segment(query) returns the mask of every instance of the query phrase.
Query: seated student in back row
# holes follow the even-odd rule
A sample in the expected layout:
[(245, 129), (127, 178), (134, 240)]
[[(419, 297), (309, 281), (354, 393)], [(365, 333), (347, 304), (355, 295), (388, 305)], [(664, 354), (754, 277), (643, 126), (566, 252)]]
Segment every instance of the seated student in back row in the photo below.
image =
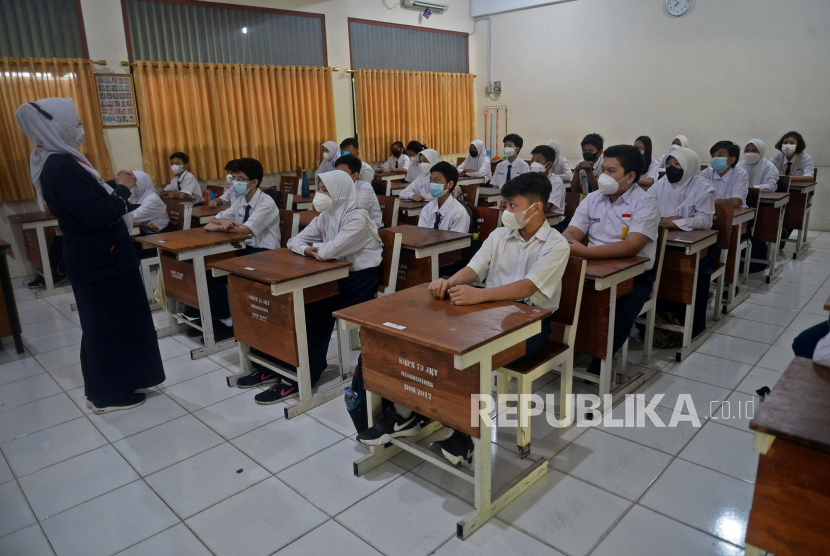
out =
[(159, 195), (162, 199), (166, 198), (185, 201), (192, 201), (194, 205), (202, 204), (203, 200), (201, 188), (196, 178), (188, 169), (189, 158), (184, 152), (177, 152), (170, 155), (171, 167), (171, 171), (176, 177), (164, 189)]
[(429, 192), (430, 174), (431, 168), (441, 161), (439, 153), (432, 149), (425, 149), (418, 154), (416, 167), (418, 167), (420, 174), (411, 181), (407, 187), (401, 191), (399, 195), (401, 200), (430, 201), (434, 199)]
[(483, 178), (485, 183), (492, 179), (491, 164), (490, 156), (487, 156), (485, 147), (483, 141), (479, 140), (473, 140), (469, 147), (468, 155), (462, 163), (457, 168), (460, 177)]
[(461, 232), (465, 233), (469, 231), (470, 217), (463, 205), (454, 197), (453, 192), (456, 186), (458, 178), (458, 170), (452, 165), (444, 160), (431, 167), (429, 189), (433, 200), (422, 209), (419, 220), (418, 226), (448, 231)]
[(652, 158), (652, 142), (649, 136), (640, 136), (635, 141), (634, 146), (639, 149), (644, 158), (643, 170), (638, 184), (643, 187), (649, 187), (656, 183), (659, 178), (659, 162)]
[(385, 173), (406, 174), (411, 162), (410, 158), (404, 151), (404, 144), (400, 141), (396, 141), (391, 146), (391, 156), (375, 171), (381, 174)]
[[(559, 305), (562, 280), (570, 253), (567, 243), (558, 232), (550, 228), (544, 216), (544, 205), (550, 196), (550, 181), (537, 173), (525, 173), (506, 183), (501, 190), (508, 206), (502, 216), (503, 226), (493, 231), (467, 266), (448, 279), (439, 279), (429, 284), (429, 293), (438, 299), (448, 298), (456, 305), (472, 305), (491, 301), (514, 300), (555, 312)], [(411, 410), (395, 404), (374, 420), (375, 424), (357, 435), (357, 441), (367, 445), (385, 444), (395, 437), (417, 435), (420, 431), (418, 420)], [(454, 464), (464, 463), (470, 466), (473, 456), (473, 440), (467, 435), (456, 431), (447, 439), (436, 443), (446, 458)], [(551, 333), (550, 321), (544, 318), (540, 333), (526, 340), (526, 354), (513, 363), (532, 357), (542, 349)], [(475, 288), (468, 285), (478, 280), (483, 280), (486, 288)]]
[(701, 177), (712, 183), (716, 190), (716, 199), (727, 199), (734, 208), (747, 207), (746, 201), (748, 190), (749, 177), (746, 171), (741, 168), (736, 168), (740, 155), (740, 148), (730, 141), (725, 140), (718, 142), (710, 148), (710, 154), (712, 158), (710, 167), (701, 172)]
[(366, 210), (372, 220), (379, 229), (383, 227), (382, 211), (374, 189), (371, 184), (359, 178), (362, 167), (362, 163), (356, 156), (350, 155), (346, 155), (340, 157), (335, 164), (335, 169), (342, 171), (349, 175), (354, 182), (355, 186), (357, 201), (357, 207), (361, 209)]
[(583, 159), (578, 162), (574, 169), (573, 176), (571, 183), (571, 191), (585, 195), (597, 190), (597, 180), (602, 172), (603, 152), (604, 141), (603, 137), (595, 133), (585, 135), (581, 143)]
[(421, 171), (418, 162), (418, 157), (419, 153), (427, 149), (427, 146), (413, 140), (408, 143), (406, 147), (406, 153), (410, 160), (410, 164), (403, 183), (412, 183), (417, 177), (421, 175)]
[[(556, 156), (554, 149), (547, 145), (541, 145), (534, 148), (531, 152), (531, 160), (530, 171), (540, 173), (550, 181), (551, 187), (551, 194), (545, 206), (545, 212), (551, 212), (559, 214), (564, 214), (565, 210), (565, 186), (562, 180), (558, 175), (554, 173), (554, 168)], [(560, 223), (554, 228), (561, 232), (565, 229), (564, 224)]]
[[(631, 145), (617, 145), (605, 150), (602, 166), (602, 173), (597, 181), (598, 189), (590, 194), (580, 203), (564, 235), (570, 245), (572, 255), (587, 259), (608, 259), (638, 256), (648, 258), (644, 269), (649, 271), (654, 265), (661, 212), (656, 199), (637, 185), (643, 165), (643, 159), (638, 149)], [(652, 289), (653, 278), (650, 272), (644, 272), (633, 279), (633, 292), (616, 300), (613, 352), (616, 353), (628, 337), (632, 327)], [(587, 371), (596, 374), (600, 373), (601, 361), (595, 357), (589, 365)], [(581, 242), (586, 233), (589, 237), (589, 245), (585, 246)]]
[(781, 151), (770, 159), (777, 169), (780, 175), (790, 177), (792, 181), (813, 181), (814, 167), (814, 162), (810, 155), (805, 152), (806, 144), (800, 133), (793, 131), (787, 133), (776, 143), (775, 148)]
[(519, 158), (519, 154), (523, 146), (523, 138), (517, 134), (507, 134), (503, 140), (503, 149), (504, 159), (497, 165), (489, 184), (489, 186), (499, 188), (511, 180), (519, 175), (527, 173), (530, 171), (529, 165), (523, 160)]
[(775, 166), (771, 161), (764, 158), (765, 144), (759, 139), (752, 139), (745, 145), (744, 152), (744, 160), (737, 165), (737, 169), (742, 169), (747, 172), (749, 179), (748, 185), (758, 189), (762, 192), (775, 192), (777, 189), (777, 183), (779, 174)]
[(220, 196), (214, 199), (209, 200), (207, 205), (211, 208), (215, 208), (221, 206), (231, 206), (239, 197), (235, 192), (232, 186), (233, 181), (233, 177), (232, 173), (234, 170), (237, 160), (235, 159), (227, 162), (224, 168), (227, 174), (226, 179), (230, 187), (226, 187), (224, 193)]
[[(168, 225), (170, 220), (164, 203), (156, 193), (151, 178), (145, 172), (135, 171), (137, 186), (134, 190), (128, 202), (132, 205), (139, 205), (131, 214), (134, 225), (139, 226), (141, 235), (148, 235), (162, 232)], [(156, 254), (155, 249), (142, 249), (138, 256), (143, 256), (146, 251), (152, 256)]]
[(669, 151), (660, 158), (658, 162), (659, 169), (664, 170), (665, 166), (666, 160), (673, 150), (680, 148), (689, 148), (689, 142), (685, 135), (678, 135), (674, 137), (674, 138), (670, 146)]
[(359, 176), (361, 180), (371, 183), (374, 178), (374, 171), (370, 165), (360, 159), (359, 146), (358, 142), (356, 138), (346, 138), (340, 144), (341, 157), (342, 156), (352, 155), (361, 160), (362, 167)]
[(562, 154), (562, 148), (560, 143), (555, 140), (548, 140), (547, 145), (553, 149), (555, 153), (555, 160), (553, 168), (553, 172), (564, 182), (569, 182), (572, 180), (573, 174), (568, 161)]

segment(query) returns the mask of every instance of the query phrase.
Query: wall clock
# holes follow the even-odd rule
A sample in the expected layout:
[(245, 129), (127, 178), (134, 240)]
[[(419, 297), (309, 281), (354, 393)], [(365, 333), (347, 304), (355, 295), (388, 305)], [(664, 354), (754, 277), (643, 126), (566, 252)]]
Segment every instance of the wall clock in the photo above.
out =
[(687, 12), (691, 6), (691, 0), (666, 0), (666, 8), (669, 14), (677, 17), (681, 16)]

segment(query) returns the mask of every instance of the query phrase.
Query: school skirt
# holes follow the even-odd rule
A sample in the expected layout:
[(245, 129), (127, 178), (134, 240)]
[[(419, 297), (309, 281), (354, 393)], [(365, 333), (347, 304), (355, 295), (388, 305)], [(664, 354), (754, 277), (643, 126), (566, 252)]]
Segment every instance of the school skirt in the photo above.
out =
[(165, 377), (155, 329), (140, 272), (137, 268), (124, 276), (112, 277), (90, 284), (73, 285), (74, 292), (83, 333), (81, 347), (81, 364), (87, 398), (98, 407), (108, 406), (135, 390), (154, 386), (163, 382)]

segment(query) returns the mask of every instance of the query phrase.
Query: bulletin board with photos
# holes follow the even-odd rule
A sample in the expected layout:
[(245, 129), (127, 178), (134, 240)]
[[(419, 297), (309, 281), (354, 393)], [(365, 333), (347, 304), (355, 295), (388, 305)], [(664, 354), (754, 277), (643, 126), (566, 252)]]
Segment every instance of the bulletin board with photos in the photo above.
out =
[(103, 127), (138, 127), (135, 98), (132, 81), (132, 76), (128, 74), (95, 74), (99, 102)]

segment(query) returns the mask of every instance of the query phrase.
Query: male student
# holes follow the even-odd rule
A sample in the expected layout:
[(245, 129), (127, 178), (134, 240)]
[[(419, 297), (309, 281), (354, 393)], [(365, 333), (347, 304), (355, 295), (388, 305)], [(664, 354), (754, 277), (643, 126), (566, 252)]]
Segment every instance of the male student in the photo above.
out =
[(583, 158), (575, 167), (573, 171), (573, 177), (571, 181), (571, 191), (586, 195), (597, 190), (598, 185), (597, 180), (602, 172), (604, 138), (598, 134), (592, 133), (585, 136), (581, 143)]
[(503, 152), (505, 159), (498, 163), (489, 185), (493, 187), (499, 188), (511, 180), (519, 175), (527, 173), (530, 171), (529, 165), (518, 156), (524, 143), (522, 137), (516, 134), (508, 134), (503, 139)]
[(748, 190), (749, 176), (744, 168), (736, 168), (740, 155), (740, 147), (730, 141), (723, 140), (716, 143), (710, 148), (711, 165), (700, 173), (701, 177), (711, 182), (716, 190), (716, 199), (727, 199), (734, 208), (747, 207), (746, 200)]
[[(558, 232), (550, 228), (544, 216), (544, 205), (550, 197), (550, 181), (537, 173), (524, 173), (503, 185), (502, 194), (507, 201), (506, 209), (502, 216), (503, 227), (498, 227), (490, 235), (468, 265), (448, 279), (439, 279), (429, 284), (429, 292), (437, 299), (449, 298), (455, 305), (471, 305), (492, 301), (513, 300), (556, 312), (559, 305), (562, 279), (570, 253), (567, 243)], [(381, 415), (374, 426), (358, 434), (357, 441), (367, 445), (383, 444), (398, 436), (414, 436), (420, 432), (420, 426), (412, 411), (394, 404)], [(446, 458), (454, 464), (464, 463), (468, 465), (472, 464), (473, 442), (468, 435), (456, 431), (447, 439), (436, 443)], [(545, 344), (551, 332), (549, 319), (543, 319), (541, 332), (526, 341), (526, 354), (519, 360), (535, 356)], [(470, 287), (477, 280), (484, 281), (485, 288)]]
[[(358, 142), (356, 138), (346, 138), (340, 144), (341, 156), (352, 155), (360, 159), (359, 146)], [(374, 177), (374, 171), (371, 166), (361, 159), (362, 167), (359, 176), (361, 180), (371, 183)]]
[(380, 173), (406, 174), (410, 165), (410, 158), (404, 151), (404, 144), (400, 141), (396, 141), (391, 146), (391, 156), (376, 171)]
[(164, 189), (159, 196), (162, 198), (167, 198), (179, 200), (192, 201), (194, 205), (200, 205), (203, 201), (201, 188), (196, 178), (188, 169), (189, 157), (184, 152), (175, 152), (170, 156), (171, 170), (175, 177)]
[[(632, 145), (615, 145), (605, 150), (602, 165), (602, 173), (597, 180), (597, 190), (591, 193), (580, 203), (564, 235), (570, 245), (572, 255), (588, 259), (623, 258), (637, 256), (649, 258), (644, 270), (650, 270), (654, 263), (661, 213), (656, 199), (637, 185), (643, 166), (643, 157), (637, 148)], [(652, 289), (653, 279), (651, 273), (646, 272), (634, 278), (633, 291), (616, 301), (615, 323), (613, 343), (614, 354), (622, 346)], [(588, 367), (588, 372), (599, 375), (601, 362), (595, 357)], [(590, 237), (589, 245), (585, 246), (581, 242), (586, 233)]]
[(231, 187), (227, 187), (221, 196), (208, 202), (208, 206), (211, 208), (215, 208), (219, 206), (230, 206), (240, 197), (234, 192), (234, 188), (232, 187), (233, 177), (232, 173), (235, 167), (237, 160), (235, 159), (230, 161), (225, 165), (224, 169), (227, 173), (226, 180)]
[[(551, 194), (546, 205), (546, 212), (552, 212), (560, 214), (564, 214), (565, 210), (565, 186), (562, 180), (554, 171), (554, 166), (556, 158), (556, 154), (554, 149), (547, 145), (539, 145), (531, 151), (531, 160), (530, 171), (540, 173), (544, 176), (549, 179), (551, 186)], [(559, 225), (555, 228), (561, 232), (565, 228), (559, 229)]]
[(418, 226), (441, 230), (468, 233), (470, 224), (470, 217), (466, 209), (453, 195), (458, 179), (458, 170), (452, 165), (444, 160), (431, 167), (429, 189), (433, 200), (422, 209), (419, 220)]
[(359, 178), (362, 167), (361, 161), (355, 155), (346, 155), (340, 157), (335, 164), (335, 170), (341, 170), (350, 176), (354, 182), (356, 191), (358, 208), (366, 210), (372, 220), (379, 229), (383, 227), (382, 211), (376, 194), (371, 184)]
[[(205, 227), (205, 231), (227, 231), (252, 235), (246, 242), (246, 248), (236, 252), (238, 257), (280, 247), (279, 210), (271, 197), (261, 192), (259, 188), (264, 172), (260, 162), (252, 158), (242, 158), (237, 160), (232, 173), (234, 191), (239, 197), (230, 207), (216, 215)], [(217, 342), (233, 337), (233, 326), (226, 287), (227, 277), (215, 278), (208, 272), (207, 279), (212, 318), (214, 322), (214, 337)], [(194, 335), (200, 335), (198, 329), (194, 329)]]

